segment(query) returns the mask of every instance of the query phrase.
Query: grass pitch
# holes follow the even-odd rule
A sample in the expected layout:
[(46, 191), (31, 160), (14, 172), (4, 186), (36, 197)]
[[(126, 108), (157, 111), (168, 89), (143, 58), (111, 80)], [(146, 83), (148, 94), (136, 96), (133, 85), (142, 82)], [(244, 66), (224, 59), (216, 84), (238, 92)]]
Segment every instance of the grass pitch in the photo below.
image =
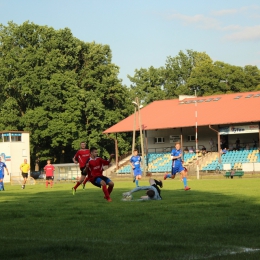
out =
[[(115, 181), (115, 188), (112, 194), (113, 202), (109, 203), (103, 198), (102, 190), (87, 183), (85, 191), (80, 185), (77, 192), (73, 197), (71, 190), (73, 183), (55, 183), (53, 189), (46, 189), (43, 183), (30, 186), (26, 186), (26, 190), (21, 190), (20, 186), (12, 186), (5, 184), (6, 191), (0, 193), (1, 224), (0, 229), (0, 259), (64, 259), (157, 259), (226, 259), (231, 260), (254, 259), (260, 259), (260, 179), (190, 180), (189, 185), (192, 189), (188, 191), (183, 191), (183, 184), (177, 179), (164, 181), (162, 192), (163, 200), (142, 202), (134, 201), (127, 202), (121, 201), (123, 193), (135, 187), (131, 180), (127, 181)], [(147, 185), (149, 178), (144, 178), (139, 185)], [(140, 197), (144, 192), (134, 193), (134, 200)]]

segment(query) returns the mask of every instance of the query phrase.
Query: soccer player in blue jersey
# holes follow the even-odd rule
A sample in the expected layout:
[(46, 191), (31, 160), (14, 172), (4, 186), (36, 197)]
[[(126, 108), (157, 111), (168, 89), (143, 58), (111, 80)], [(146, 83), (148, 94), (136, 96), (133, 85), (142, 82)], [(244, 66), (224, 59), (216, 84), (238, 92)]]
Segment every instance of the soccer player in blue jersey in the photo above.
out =
[(135, 182), (137, 188), (138, 186), (139, 188), (139, 181), (141, 178), (142, 173), (141, 166), (141, 156), (138, 155), (138, 151), (136, 148), (133, 152), (133, 156), (130, 159), (130, 164), (133, 170), (134, 174), (134, 178), (133, 182)]
[(171, 151), (172, 167), (172, 173), (170, 174), (165, 174), (164, 179), (170, 178), (174, 179), (176, 174), (179, 173), (180, 173), (184, 184), (184, 189), (186, 190), (190, 190), (190, 189), (187, 185), (187, 172), (183, 166), (182, 163), (182, 152), (180, 148), (180, 143), (178, 142), (175, 143), (175, 148)]
[(0, 191), (4, 191), (5, 190), (4, 187), (4, 181), (3, 183), (4, 175), (4, 168), (6, 169), (8, 176), (9, 174), (9, 172), (7, 167), (5, 163), (1, 161), (2, 158), (0, 157)]

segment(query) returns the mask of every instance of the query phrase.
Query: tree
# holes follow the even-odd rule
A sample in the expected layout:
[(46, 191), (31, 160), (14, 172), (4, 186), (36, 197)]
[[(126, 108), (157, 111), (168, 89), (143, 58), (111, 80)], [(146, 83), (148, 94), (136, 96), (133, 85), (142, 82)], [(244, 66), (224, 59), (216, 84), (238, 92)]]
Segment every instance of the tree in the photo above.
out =
[(162, 68), (155, 68), (151, 66), (147, 69), (142, 68), (138, 70), (135, 70), (135, 75), (132, 77), (128, 75), (128, 77), (133, 84), (131, 84), (131, 97), (133, 101), (135, 97), (139, 97), (141, 101), (141, 103), (145, 104), (145, 105), (152, 102), (156, 100), (160, 100), (165, 99), (164, 82), (165, 81), (164, 76), (164, 69)]
[[(95, 145), (102, 148), (100, 153), (107, 154), (113, 149), (112, 140), (102, 134), (104, 130), (129, 115), (130, 100), (128, 98), (128, 90), (118, 78), (119, 68), (111, 62), (112, 54), (109, 46), (94, 43), (86, 43), (74, 37), (68, 28), (58, 30), (45, 26), (41, 26), (28, 22), (18, 25), (10, 21), (7, 26), (0, 25), (0, 66), (1, 70), (0, 83), (1, 97), (0, 113), (2, 120), (0, 126), (2, 130), (8, 130), (31, 131), (31, 157), (33, 162), (39, 157), (44, 163), (47, 158), (52, 158), (59, 163), (64, 157), (66, 162), (71, 161), (71, 157), (81, 141), (86, 140), (89, 145)], [(120, 145), (120, 149), (125, 150), (130, 145), (126, 143)]]

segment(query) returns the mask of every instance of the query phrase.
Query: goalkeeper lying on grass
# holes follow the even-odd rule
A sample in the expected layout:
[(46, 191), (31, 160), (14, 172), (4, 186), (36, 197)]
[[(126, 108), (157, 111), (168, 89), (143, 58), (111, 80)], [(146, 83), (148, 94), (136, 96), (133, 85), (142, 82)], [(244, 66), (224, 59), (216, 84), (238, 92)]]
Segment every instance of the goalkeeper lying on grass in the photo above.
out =
[[(150, 186), (143, 186), (137, 187), (130, 191), (129, 192), (123, 193), (123, 200), (131, 200), (132, 198), (132, 193), (142, 190), (147, 190), (145, 196), (140, 196), (142, 197), (138, 200), (160, 200), (163, 198), (160, 196), (161, 190), (159, 189), (163, 187), (163, 185), (162, 181), (159, 180), (159, 181), (152, 178), (149, 179)], [(160, 187), (160, 188), (158, 187), (159, 185)]]

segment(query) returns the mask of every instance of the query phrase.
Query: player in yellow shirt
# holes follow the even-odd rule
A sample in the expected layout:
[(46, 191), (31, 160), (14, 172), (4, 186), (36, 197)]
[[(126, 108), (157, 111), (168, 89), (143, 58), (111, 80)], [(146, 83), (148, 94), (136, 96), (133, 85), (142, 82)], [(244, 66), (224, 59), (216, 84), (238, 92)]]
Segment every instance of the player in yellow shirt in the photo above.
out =
[(25, 187), (26, 182), (28, 177), (28, 173), (30, 169), (30, 165), (27, 163), (27, 159), (24, 159), (24, 163), (21, 164), (20, 168), (22, 175), (23, 179), (24, 179), (22, 187), (23, 190)]

